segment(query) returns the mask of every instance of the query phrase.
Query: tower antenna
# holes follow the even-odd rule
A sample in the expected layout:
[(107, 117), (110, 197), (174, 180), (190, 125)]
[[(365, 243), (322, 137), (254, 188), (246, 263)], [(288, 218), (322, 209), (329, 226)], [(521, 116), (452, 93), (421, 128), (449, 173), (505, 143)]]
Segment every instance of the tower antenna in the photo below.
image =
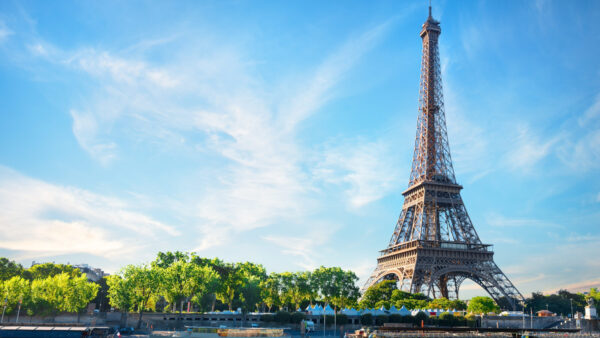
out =
[(429, 17), (432, 17), (432, 9), (431, 0), (429, 0)]

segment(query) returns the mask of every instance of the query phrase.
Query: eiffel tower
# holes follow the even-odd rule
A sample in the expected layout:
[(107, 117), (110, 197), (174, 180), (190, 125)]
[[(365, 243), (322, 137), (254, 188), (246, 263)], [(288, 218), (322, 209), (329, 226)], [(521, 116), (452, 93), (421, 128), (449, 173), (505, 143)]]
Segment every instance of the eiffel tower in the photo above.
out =
[(423, 42), (420, 87), (419, 113), (412, 166), (408, 189), (403, 192), (404, 204), (388, 247), (381, 252), (376, 269), (361, 290), (363, 293), (371, 286), (383, 280), (397, 280), (399, 289), (413, 293), (420, 292), (432, 298), (444, 297), (457, 300), (460, 286), (465, 279), (469, 279), (480, 285), (501, 307), (515, 309), (524, 298), (493, 261), (493, 245), (482, 243), (470, 219), (460, 194), (462, 187), (456, 181), (449, 148), (444, 109), (438, 41), (441, 32), (440, 23), (432, 18), (430, 5), (429, 16), (419, 32)]

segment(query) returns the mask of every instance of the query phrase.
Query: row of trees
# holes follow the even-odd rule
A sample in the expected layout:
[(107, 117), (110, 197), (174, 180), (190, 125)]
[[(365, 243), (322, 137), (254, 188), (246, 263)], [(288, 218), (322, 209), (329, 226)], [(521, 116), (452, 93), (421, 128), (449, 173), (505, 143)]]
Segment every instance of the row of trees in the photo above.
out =
[[(379, 308), (383, 306), (388, 309), (393, 305), (398, 308), (404, 306), (409, 309), (422, 309), (429, 308), (466, 310), (472, 313), (487, 313), (492, 312), (497, 313), (502, 310), (491, 297), (473, 297), (468, 304), (460, 300), (449, 300), (445, 298), (431, 299), (419, 293), (413, 294), (402, 291), (397, 289), (395, 281), (384, 281), (373, 286), (366, 291), (359, 304), (359, 308)], [(565, 290), (560, 290), (555, 294), (545, 295), (539, 292), (534, 292), (531, 297), (526, 299), (525, 304), (525, 310), (535, 312), (547, 309), (555, 313), (566, 315), (576, 311), (583, 312), (586, 305), (586, 299), (591, 298), (595, 299), (596, 304), (600, 304), (600, 292), (593, 287), (588, 294), (576, 293), (572, 293)]]
[(269, 311), (282, 308), (295, 309), (306, 303), (320, 301), (337, 307), (356, 303), (359, 293), (356, 284), (358, 277), (352, 272), (335, 267), (331, 268), (321, 267), (313, 271), (293, 273), (289, 272), (268, 274), (263, 266), (249, 262), (237, 263), (227, 263), (217, 259), (209, 259), (182, 252), (161, 252), (153, 262), (143, 265), (128, 265), (117, 274), (107, 277), (108, 297), (112, 306), (123, 311), (136, 311), (140, 313), (139, 326), (144, 311), (172, 311), (181, 313), (186, 306), (201, 311), (212, 311), (225, 308), (231, 311), (240, 307), (244, 314), (262, 307)]
[(467, 310), (467, 304), (460, 300), (449, 300), (445, 298), (431, 299), (420, 293), (410, 293), (397, 289), (396, 281), (390, 280), (386, 280), (371, 287), (366, 291), (360, 302), (358, 307), (362, 309), (367, 308), (381, 308), (382, 306), (388, 309), (392, 306), (400, 309), (403, 305), (408, 309), (422, 309), (429, 308), (446, 309)]
[[(27, 314), (51, 315), (60, 312), (80, 312), (91, 301), (105, 311), (107, 304), (123, 312), (136, 311), (141, 314), (145, 311), (160, 311), (181, 312), (189, 306), (196, 311), (235, 310), (240, 307), (244, 313), (258, 309), (271, 312), (281, 310), (293, 311), (315, 303), (330, 304), (333, 308), (354, 307), (361, 309), (386, 307), (435, 308), (465, 310), (475, 313), (499, 312), (500, 308), (488, 297), (475, 297), (467, 304), (461, 300), (431, 299), (421, 294), (411, 294), (397, 289), (395, 281), (385, 281), (369, 288), (358, 303), (359, 293), (356, 284), (359, 278), (352, 272), (336, 267), (331, 268), (321, 267), (312, 271), (273, 273), (268, 274), (263, 266), (249, 262), (229, 263), (216, 259), (209, 259), (182, 252), (160, 252), (154, 261), (148, 264), (126, 266), (119, 273), (105, 278), (96, 283), (89, 282), (79, 270), (69, 265), (46, 263), (25, 269), (20, 265), (5, 258), (0, 258), (0, 298), (6, 302), (6, 313), (11, 314), (21, 306)], [(536, 311), (548, 308), (552, 312), (565, 314), (570, 313), (572, 303), (574, 311), (583, 311), (586, 297), (593, 297), (600, 304), (600, 293), (593, 288), (588, 295), (570, 293), (563, 290), (554, 295), (533, 294), (526, 302), (526, 307)]]
[(34, 276), (31, 279), (20, 276), (13, 276), (5, 280), (0, 280), (0, 295), (2, 298), (6, 313), (10, 314), (21, 309), (28, 315), (38, 314), (43, 315), (52, 315), (62, 312), (79, 312), (88, 305), (91, 300), (95, 298), (99, 287), (97, 284), (88, 282), (86, 277), (75, 270), (71, 269), (65, 269), (71, 272), (58, 272), (59, 268), (54, 273), (38, 275), (26, 275), (27, 277)]

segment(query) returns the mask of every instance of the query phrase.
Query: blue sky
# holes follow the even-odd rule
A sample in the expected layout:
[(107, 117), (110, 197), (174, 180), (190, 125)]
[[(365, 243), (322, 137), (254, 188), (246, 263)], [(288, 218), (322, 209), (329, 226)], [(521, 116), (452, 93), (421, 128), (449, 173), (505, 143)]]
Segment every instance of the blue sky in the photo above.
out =
[[(379, 251), (387, 245), (403, 203), (402, 191), (407, 187), (416, 127), (421, 45), (419, 30), (427, 15), (427, 1), (328, 2), (316, 1), (113, 2), (109, 1), (1, 1), (0, 12), (0, 254), (29, 265), (32, 260), (86, 263), (114, 272), (125, 264), (151, 261), (157, 251), (182, 250), (233, 261), (250, 260), (264, 264), (271, 271), (310, 269), (322, 265), (353, 269), (364, 280), (374, 268)], [(462, 196), (482, 241), (494, 244), (496, 262), (523, 293), (600, 286), (600, 178), (600, 26), (600, 3), (593, 1), (434, 1), (434, 16), (443, 23), (440, 44), (449, 139), (458, 182), (464, 186)], [(482, 292), (475, 285), (466, 283), (461, 291), (465, 298)]]

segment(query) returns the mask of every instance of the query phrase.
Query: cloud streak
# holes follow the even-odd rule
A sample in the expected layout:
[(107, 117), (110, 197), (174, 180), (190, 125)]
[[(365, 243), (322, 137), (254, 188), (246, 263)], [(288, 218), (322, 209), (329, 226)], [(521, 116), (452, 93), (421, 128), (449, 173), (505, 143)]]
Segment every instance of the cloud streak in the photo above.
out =
[(31, 178), (5, 167), (0, 167), (0, 202), (4, 206), (0, 212), (0, 223), (5, 225), (0, 243), (0, 248), (17, 251), (28, 252), (32, 255), (39, 252), (43, 255), (54, 254), (85, 253), (109, 258), (130, 251), (134, 248), (130, 243), (140, 243), (140, 237), (151, 241), (159, 236), (178, 236), (179, 232), (173, 227), (158, 221), (137, 211), (121, 199), (99, 195), (80, 189), (55, 185)]

